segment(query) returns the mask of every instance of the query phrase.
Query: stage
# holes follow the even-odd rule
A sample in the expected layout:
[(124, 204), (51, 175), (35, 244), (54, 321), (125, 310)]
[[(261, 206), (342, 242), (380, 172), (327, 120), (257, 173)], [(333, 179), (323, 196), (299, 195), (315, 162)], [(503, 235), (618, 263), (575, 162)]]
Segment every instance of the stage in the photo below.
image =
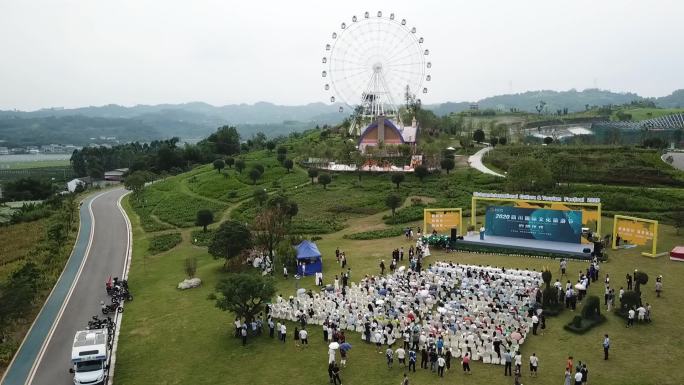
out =
[[(518, 250), (523, 250), (527, 252), (534, 251), (546, 253), (551, 253), (566, 256), (570, 258), (576, 258), (589, 259), (594, 248), (592, 243), (583, 244), (527, 239), (496, 236), (485, 236), (485, 240), (480, 240), (478, 232), (471, 235), (465, 235), (463, 240), (458, 240), (457, 242), (487, 247), (498, 248), (504, 248)], [(583, 252), (584, 249), (589, 249), (588, 253)]]

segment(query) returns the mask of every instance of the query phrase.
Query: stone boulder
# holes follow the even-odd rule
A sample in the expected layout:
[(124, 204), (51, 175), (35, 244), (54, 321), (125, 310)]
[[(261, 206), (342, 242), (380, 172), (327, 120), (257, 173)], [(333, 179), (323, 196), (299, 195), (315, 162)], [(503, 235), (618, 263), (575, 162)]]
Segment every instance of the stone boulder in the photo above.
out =
[(201, 280), (198, 278), (193, 278), (189, 279), (186, 279), (178, 284), (178, 289), (184, 290), (187, 289), (195, 288), (201, 286)]

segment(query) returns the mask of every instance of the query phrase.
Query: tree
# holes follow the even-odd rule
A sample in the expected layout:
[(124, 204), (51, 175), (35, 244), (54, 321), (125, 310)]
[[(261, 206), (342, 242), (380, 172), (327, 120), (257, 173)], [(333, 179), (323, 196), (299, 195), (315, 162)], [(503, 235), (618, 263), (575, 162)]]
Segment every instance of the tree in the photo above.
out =
[(394, 217), (396, 208), (400, 207), (402, 202), (402, 198), (399, 196), (395, 194), (391, 194), (387, 196), (385, 200), (386, 206), (392, 210), (392, 217), (393, 215)]
[(229, 261), (241, 255), (246, 250), (252, 246), (252, 237), (250, 231), (240, 222), (233, 220), (229, 220), (221, 224), (214, 235), (208, 247), (208, 252), (216, 259), (222, 258), (225, 260), (224, 269)]
[(544, 101), (540, 101), (539, 104), (536, 105), (535, 108), (540, 116), (543, 111), (544, 111), (546, 104), (546, 102)]
[(271, 140), (266, 143), (266, 147), (270, 153), (275, 149), (276, 145), (276, 143), (275, 142)]
[(549, 136), (548, 136), (544, 138), (543, 141), (544, 144), (549, 145), (554, 142), (553, 138)]
[(184, 261), (184, 270), (188, 278), (192, 278), (195, 276), (197, 268), (197, 261), (196, 257), (186, 257)]
[(420, 166), (415, 167), (414, 172), (415, 174), (419, 179), (422, 182), (424, 178), (428, 175), (429, 175), (429, 171), (427, 167), (423, 165), (418, 165)]
[(277, 244), (283, 240), (288, 231), (293, 217), (297, 215), (298, 211), (298, 204), (283, 195), (276, 195), (269, 200), (265, 208), (261, 210), (254, 220), (255, 239), (257, 244), (268, 250), (269, 256), (274, 257), (273, 251)]
[(315, 179), (319, 174), (319, 173), (318, 169), (313, 168), (309, 168), (311, 169), (308, 169), (308, 175), (310, 179), (311, 177), (311, 182), (313, 185), (314, 181), (314, 177)]
[(216, 159), (215, 161), (214, 159), (213, 165), (214, 169), (216, 169), (220, 174), (221, 172), (221, 170), (225, 167), (225, 163), (224, 160), (220, 159)]
[(226, 157), (224, 161), (226, 166), (227, 165), (230, 169), (235, 163), (235, 159), (232, 157)]
[(268, 194), (266, 190), (262, 188), (256, 188), (253, 193), (253, 199), (261, 206), (266, 202), (268, 198)]
[(133, 192), (133, 194), (137, 196), (143, 191), (146, 181), (145, 177), (141, 171), (137, 171), (127, 176), (124, 180), (124, 184), (125, 188)]
[(236, 170), (240, 173), (244, 170), (246, 166), (245, 161), (241, 159), (237, 159), (235, 162), (235, 166)]
[(257, 180), (261, 178), (262, 174), (257, 168), (254, 168), (250, 171), (249, 176), (252, 181), (255, 186)]
[(441, 168), (447, 171), (447, 175), (455, 166), (455, 162), (453, 159), (449, 158), (446, 158), (441, 161)]
[(277, 161), (282, 164), (285, 160), (286, 158), (286, 154), (278, 153), (276, 157)]
[(62, 245), (63, 245), (67, 238), (67, 231), (63, 223), (59, 222), (53, 224), (48, 228), (47, 233), (48, 240), (54, 243), (57, 250), (61, 249)]
[(392, 182), (395, 184), (396, 184), (396, 188), (399, 189), (400, 185), (404, 180), (405, 179), (405, 175), (402, 173), (394, 173), (391, 177)]
[(553, 186), (553, 180), (551, 172), (547, 169), (545, 165), (541, 160), (532, 158), (523, 158), (510, 166), (506, 180), (507, 186), (510, 191), (519, 192), (533, 192), (542, 191)]
[(211, 210), (206, 209), (202, 209), (197, 212), (196, 217), (196, 225), (204, 227), (203, 228), (203, 232), (207, 232), (207, 226), (210, 224), (214, 222), (214, 218), (213, 213)]
[(255, 164), (253, 167), (253, 168), (258, 170), (261, 174), (264, 174), (265, 170), (264, 166), (260, 164)]
[(491, 137), (490, 139), (490, 143), (492, 147), (494, 147), (499, 143), (499, 139), (496, 137)]
[(43, 181), (29, 177), (6, 182), (2, 187), (3, 197), (7, 200), (42, 200), (47, 198), (52, 194), (53, 190), (51, 183), (48, 181)]
[(332, 180), (331, 176), (327, 173), (322, 173), (324, 174), (320, 174), (318, 178), (318, 182), (324, 186), (324, 189), (326, 189), (328, 184), (330, 184)]
[(272, 278), (250, 273), (241, 273), (239, 274), (230, 274), (226, 277), (221, 279), (216, 286), (216, 290), (219, 294), (215, 304), (217, 308), (234, 313), (239, 318), (244, 318), (245, 322), (250, 323), (262, 309), (263, 305), (270, 300), (276, 293), (275, 285)]
[(484, 141), (485, 138), (485, 134), (483, 130), (481, 129), (477, 129), (473, 134), (473, 139), (474, 141), (479, 143)]
[(283, 163), (283, 165), (286, 169), (288, 174), (293, 167), (293, 165), (294, 165), (292, 160), (290, 159), (286, 159)]
[(279, 146), (276, 153), (286, 155), (288, 151), (286, 147), (284, 146)]
[(222, 126), (214, 133), (209, 136), (206, 141), (213, 147), (213, 152), (217, 154), (230, 155), (236, 154), (240, 152), (240, 136), (236, 128), (231, 126)]
[(499, 140), (499, 144), (502, 145), (506, 145), (507, 143), (507, 138), (505, 137), (500, 137)]

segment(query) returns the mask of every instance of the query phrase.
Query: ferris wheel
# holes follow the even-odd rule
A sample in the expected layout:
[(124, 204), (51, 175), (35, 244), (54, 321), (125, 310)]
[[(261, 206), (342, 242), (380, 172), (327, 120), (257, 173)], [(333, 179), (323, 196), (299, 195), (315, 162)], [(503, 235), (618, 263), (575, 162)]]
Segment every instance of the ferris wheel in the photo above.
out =
[[(353, 16), (350, 21), (341, 23), (338, 30), (331, 33), (331, 41), (325, 45), (325, 56), (321, 59), (324, 66), (321, 74), (324, 81), (324, 90), (330, 93), (330, 103), (341, 102), (357, 114), (367, 117), (388, 116), (398, 118), (398, 107), (410, 97), (415, 99), (417, 94), (427, 94), (428, 88), (423, 84), (431, 80), (430, 70), (433, 64), (428, 60), (430, 51), (423, 46), (424, 38), (417, 34), (417, 28), (408, 25), (406, 19), (398, 19), (393, 12), (385, 17), (379, 10), (375, 15), (367, 11), (361, 16)], [(344, 112), (344, 107), (340, 107), (340, 112)]]

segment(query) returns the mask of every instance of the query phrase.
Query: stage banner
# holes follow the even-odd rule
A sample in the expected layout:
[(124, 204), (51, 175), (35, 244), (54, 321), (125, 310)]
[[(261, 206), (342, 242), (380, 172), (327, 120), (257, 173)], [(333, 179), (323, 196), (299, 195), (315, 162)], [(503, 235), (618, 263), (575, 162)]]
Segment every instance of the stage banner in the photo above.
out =
[(654, 240), (655, 230), (656, 223), (643, 221), (636, 219), (620, 217), (615, 217), (616, 225), (616, 230), (615, 238), (619, 237), (623, 242), (626, 241), (632, 244), (643, 246), (649, 242)]
[(502, 206), (489, 206), (486, 211), (485, 222), (485, 235), (552, 241), (572, 243), (581, 243), (582, 221), (582, 212), (574, 210), (559, 210)]

